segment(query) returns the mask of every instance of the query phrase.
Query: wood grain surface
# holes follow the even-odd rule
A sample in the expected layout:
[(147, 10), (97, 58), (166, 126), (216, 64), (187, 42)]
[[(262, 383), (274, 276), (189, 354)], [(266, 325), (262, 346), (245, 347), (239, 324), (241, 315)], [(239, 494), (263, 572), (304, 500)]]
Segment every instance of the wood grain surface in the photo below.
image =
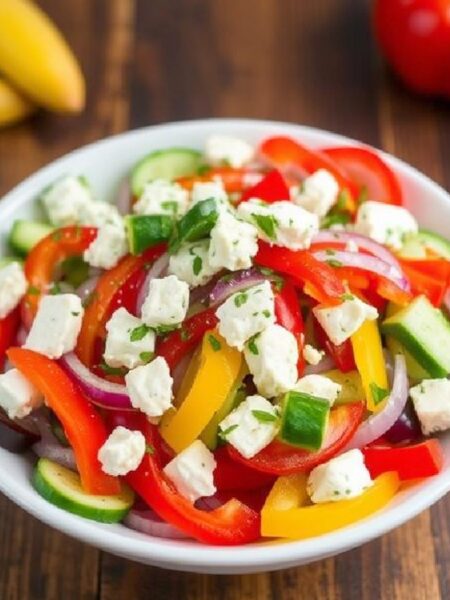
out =
[[(366, 0), (100, 0), (40, 0), (41, 4), (62, 28), (81, 59), (88, 83), (89, 100), (86, 112), (75, 119), (39, 114), (23, 125), (0, 132), (0, 193), (4, 193), (28, 174), (67, 151), (107, 135), (131, 128), (165, 121), (213, 116), (238, 116), (278, 119), (316, 126), (342, 133), (394, 152), (450, 189), (450, 105), (411, 96), (386, 72), (376, 52), (370, 28), (370, 3)], [(138, 565), (92, 549), (46, 527), (0, 497), (0, 600), (122, 599), (183, 600), (296, 600), (309, 599), (364, 600), (433, 600), (450, 598), (450, 497), (406, 525), (380, 539), (345, 554), (304, 567), (279, 572), (245, 576), (208, 576), (176, 573)]]

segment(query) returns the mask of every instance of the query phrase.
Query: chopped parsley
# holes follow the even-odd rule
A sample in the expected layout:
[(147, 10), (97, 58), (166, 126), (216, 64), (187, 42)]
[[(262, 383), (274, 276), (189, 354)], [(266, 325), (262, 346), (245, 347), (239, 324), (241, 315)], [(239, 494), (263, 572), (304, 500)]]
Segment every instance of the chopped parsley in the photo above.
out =
[(238, 424), (233, 424), (226, 429), (224, 430), (219, 429), (218, 436), (224, 441), (226, 441), (227, 436), (238, 427)]
[(180, 337), (182, 341), (187, 341), (190, 339), (191, 335), (191, 334), (187, 329), (183, 328), (180, 331)]
[(202, 164), (204, 165), (200, 165), (197, 169), (197, 175), (202, 176), (207, 174), (211, 170), (211, 166), (207, 164)]
[(208, 334), (208, 340), (213, 350), (216, 352), (222, 349), (220, 348), (222, 347), (220, 342), (214, 335), (210, 334), (209, 336)]
[(277, 421), (277, 416), (269, 412), (261, 410), (252, 410), (252, 415), (261, 423), (269, 423)]
[(265, 215), (254, 213), (250, 216), (252, 216), (259, 229), (264, 232), (269, 239), (274, 240), (276, 239), (276, 230), (279, 224), (276, 218), (272, 215)]
[(266, 309), (262, 311), (263, 316), (267, 318), (270, 318), (271, 316), (271, 311), (267, 309)]
[(127, 370), (123, 367), (112, 367), (103, 362), (104, 363), (100, 363), (99, 367), (105, 374), (110, 375), (117, 375), (122, 376), (126, 374)]
[(71, 312), (72, 316), (76, 317), (80, 315), (80, 313), (78, 312)]
[(347, 213), (334, 212), (332, 209), (326, 217), (324, 217), (321, 223), (321, 228), (329, 228), (333, 225), (339, 224), (344, 225), (350, 222), (350, 215)]
[(59, 229), (55, 230), (57, 231), (52, 232), (51, 237), (52, 240), (57, 242), (61, 240), (62, 238), (62, 231)]
[(373, 401), (376, 406), (384, 400), (389, 394), (388, 390), (385, 389), (378, 386), (375, 382), (371, 382), (369, 387), (371, 392)]
[(57, 295), (62, 293), (62, 291), (61, 287), (59, 283), (55, 282), (49, 290), (49, 293), (52, 295)]
[(247, 292), (242, 292), (237, 294), (236, 294), (234, 298), (234, 303), (237, 308), (241, 307), (242, 305), (246, 303), (248, 299), (248, 295)]
[(145, 450), (146, 454), (153, 455), (154, 455), (155, 451), (155, 449), (151, 444), (147, 443), (145, 446)]
[(201, 271), (203, 266), (203, 261), (201, 257), (197, 255), (196, 255), (193, 261), (193, 266), (192, 266), (194, 275), (198, 275)]
[(35, 286), (31, 285), (28, 288), (27, 293), (30, 295), (38, 295), (41, 293), (39, 288)]
[(151, 329), (148, 325), (144, 324), (142, 324), (137, 327), (131, 330), (130, 335), (130, 341), (133, 342), (142, 340), (150, 331)]
[(330, 249), (326, 249), (325, 252), (328, 255), (332, 256), (336, 254), (335, 250)]
[(255, 355), (259, 355), (259, 350), (256, 344), (256, 340), (259, 335), (260, 334), (257, 334), (251, 338), (250, 339), (247, 344), (248, 348), (251, 353)]
[(161, 203), (161, 207), (164, 209), (169, 211), (175, 214), (178, 212), (178, 203), (175, 201), (166, 201)]
[(339, 192), (335, 207), (339, 210), (345, 210), (350, 200), (350, 196), (349, 192), (346, 188), (344, 189), (343, 189)]
[(340, 298), (343, 301), (350, 301), (354, 300), (354, 295), (350, 293), (345, 293), (341, 295)]
[(139, 355), (140, 360), (145, 363), (145, 364), (149, 362), (153, 359), (154, 353), (150, 351), (143, 351), (145, 352), (141, 352)]
[(341, 267), (344, 265), (339, 260), (333, 259), (327, 259), (325, 262), (332, 267), (337, 268)]

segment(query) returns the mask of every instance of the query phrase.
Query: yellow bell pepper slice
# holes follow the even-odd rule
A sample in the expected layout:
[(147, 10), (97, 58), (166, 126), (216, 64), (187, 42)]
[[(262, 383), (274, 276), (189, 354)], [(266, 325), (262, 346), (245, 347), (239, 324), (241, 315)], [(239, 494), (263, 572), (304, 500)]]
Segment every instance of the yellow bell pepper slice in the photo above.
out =
[(362, 385), (361, 377), (358, 371), (354, 370), (344, 373), (337, 369), (324, 372), (322, 375), (341, 385), (341, 390), (336, 399), (335, 405), (364, 401), (365, 397), (365, 392)]
[(225, 340), (214, 330), (205, 333), (199, 354), (192, 359), (196, 362), (193, 368), (188, 368), (187, 375), (192, 383), (183, 383), (181, 387), (184, 397), (176, 410), (170, 411), (162, 419), (160, 430), (162, 437), (176, 453), (181, 452), (198, 438), (216, 412), (221, 408), (240, 373), (243, 362), (243, 354), (227, 345)]
[(399, 489), (400, 483), (398, 476), (395, 472), (386, 472), (375, 479), (374, 484), (361, 495), (352, 499), (335, 502), (305, 506), (306, 496), (306, 477), (302, 475), (279, 477), (271, 491), (261, 512), (261, 536), (266, 537), (280, 537), (292, 539), (304, 539), (325, 534), (353, 523), (368, 516), (386, 505), (393, 497)]
[(380, 334), (376, 320), (366, 320), (356, 332), (351, 336), (351, 340), (356, 366), (361, 376), (362, 382), (366, 397), (367, 409), (372, 412), (377, 412), (382, 409), (389, 394), (388, 381)]

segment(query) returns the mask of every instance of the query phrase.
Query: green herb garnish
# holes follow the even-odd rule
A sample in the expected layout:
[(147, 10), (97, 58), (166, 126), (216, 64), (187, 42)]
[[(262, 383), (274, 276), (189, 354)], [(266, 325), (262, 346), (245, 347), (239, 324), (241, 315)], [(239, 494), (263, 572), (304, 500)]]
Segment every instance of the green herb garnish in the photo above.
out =
[(266, 234), (269, 239), (274, 240), (276, 239), (276, 230), (279, 224), (277, 220), (273, 215), (269, 215), (255, 214), (252, 213), (252, 216), (258, 227)]
[(375, 382), (371, 382), (369, 387), (371, 392), (373, 401), (376, 407), (379, 403), (380, 403), (389, 395), (389, 391), (386, 389), (379, 387)]
[(130, 341), (133, 342), (142, 340), (150, 331), (152, 329), (147, 325), (143, 323), (137, 327), (131, 330), (130, 335)]
[(220, 342), (214, 335), (210, 334), (209, 336), (208, 334), (208, 340), (213, 350), (216, 352), (222, 349), (220, 348), (222, 347)]
[(252, 414), (259, 422), (264, 423), (269, 423), (277, 421), (277, 416), (269, 412), (260, 410), (251, 410)]

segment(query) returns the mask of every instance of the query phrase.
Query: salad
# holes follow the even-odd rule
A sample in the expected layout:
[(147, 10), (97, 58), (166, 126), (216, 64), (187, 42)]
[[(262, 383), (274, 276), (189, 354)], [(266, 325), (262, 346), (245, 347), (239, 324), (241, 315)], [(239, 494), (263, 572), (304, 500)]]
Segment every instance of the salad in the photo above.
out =
[(231, 136), (211, 135), (202, 151), (183, 147), (158, 150), (142, 158), (123, 182), (114, 205), (97, 199), (84, 174), (64, 175), (41, 192), (38, 202), (46, 218), (41, 221), (15, 221), (9, 235), (11, 255), (0, 260), (0, 445), (14, 452), (32, 449), (37, 456), (32, 485), (48, 502), (83, 517), (107, 523), (121, 522), (146, 534), (169, 538), (191, 538), (207, 544), (234, 545), (270, 538), (300, 539), (320, 535), (351, 524), (384, 507), (407, 484), (440, 473), (444, 456), (436, 434), (450, 428), (450, 241), (422, 228), (403, 204), (402, 187), (381, 156), (368, 147), (307, 148), (300, 141), (276, 135), (255, 146)]

